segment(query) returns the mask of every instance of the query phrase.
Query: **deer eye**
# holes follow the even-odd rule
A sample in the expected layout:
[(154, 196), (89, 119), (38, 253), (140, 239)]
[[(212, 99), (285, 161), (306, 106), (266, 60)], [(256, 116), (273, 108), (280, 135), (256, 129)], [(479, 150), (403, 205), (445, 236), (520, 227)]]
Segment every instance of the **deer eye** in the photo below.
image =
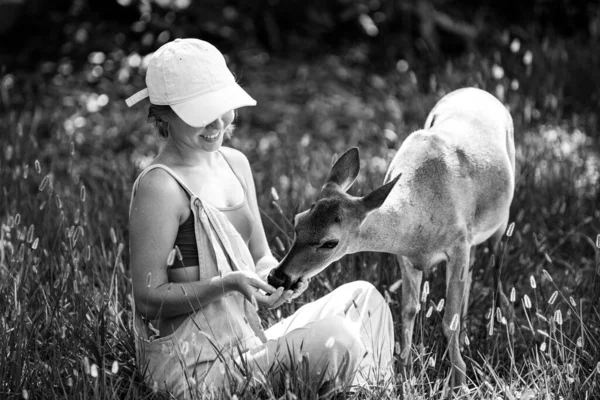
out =
[(337, 246), (339, 241), (337, 240), (328, 240), (319, 246), (319, 249), (332, 249), (336, 247)]

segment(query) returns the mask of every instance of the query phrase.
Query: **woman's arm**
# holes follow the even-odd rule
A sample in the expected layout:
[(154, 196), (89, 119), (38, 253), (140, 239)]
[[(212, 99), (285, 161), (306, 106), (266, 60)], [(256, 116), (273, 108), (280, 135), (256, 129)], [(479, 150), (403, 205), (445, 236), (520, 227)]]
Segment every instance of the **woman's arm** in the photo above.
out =
[(256, 267), (257, 273), (265, 282), (270, 271), (278, 265), (278, 261), (273, 256), (268, 244), (263, 225), (258, 205), (255, 185), (249, 161), (243, 153), (237, 150), (226, 147), (221, 147), (223, 151), (236, 170), (245, 180), (247, 188), (247, 199), (249, 206), (254, 218), (255, 224), (248, 246)]
[(206, 280), (181, 283), (168, 282), (167, 269), (167, 258), (173, 247), (180, 223), (189, 215), (189, 205), (187, 195), (174, 179), (163, 170), (157, 169), (148, 173), (145, 178), (141, 181), (134, 199), (129, 221), (132, 280), (134, 296), (137, 310), (150, 319), (171, 317), (192, 312), (234, 290), (239, 291), (248, 298), (255, 296), (260, 301), (268, 303), (269, 299), (263, 299), (257, 289), (261, 289), (270, 294), (276, 290), (254, 274), (245, 272), (236, 272)]

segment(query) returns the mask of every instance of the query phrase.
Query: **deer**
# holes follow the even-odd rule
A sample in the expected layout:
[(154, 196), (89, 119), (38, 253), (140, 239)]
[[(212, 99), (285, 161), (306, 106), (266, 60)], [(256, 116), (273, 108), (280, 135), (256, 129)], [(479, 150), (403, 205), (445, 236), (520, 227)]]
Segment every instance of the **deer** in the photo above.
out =
[(335, 162), (314, 205), (293, 217), (294, 239), (286, 255), (268, 275), (268, 283), (275, 287), (291, 288), (301, 277), (313, 277), (346, 254), (368, 251), (396, 254), (401, 273), (401, 315), (400, 360), (405, 369), (413, 363), (410, 354), (415, 317), (418, 311), (423, 275), (440, 263), (446, 263), (446, 305), (442, 322), (443, 333), (447, 340), (452, 386), (456, 388), (466, 383), (466, 365), (461, 355), (460, 330), (467, 315), (475, 247), (487, 241), (492, 254), (497, 253), (509, 220), (509, 210), (515, 189), (515, 161), (514, 130), (511, 115), (503, 104), (488, 92), (475, 88), (462, 88), (449, 93), (439, 100), (428, 115), (423, 129), (411, 133), (403, 142), (390, 163), (382, 185), (364, 196), (354, 196), (346, 193), (358, 177), (360, 164), (358, 148), (349, 149)]

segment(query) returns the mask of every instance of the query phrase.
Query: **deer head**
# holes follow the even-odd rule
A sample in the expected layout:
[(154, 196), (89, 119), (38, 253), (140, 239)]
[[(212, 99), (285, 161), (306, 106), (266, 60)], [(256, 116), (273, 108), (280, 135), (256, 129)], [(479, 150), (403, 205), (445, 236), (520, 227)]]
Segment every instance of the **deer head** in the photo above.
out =
[(309, 209), (298, 214), (294, 218), (295, 237), (292, 246), (277, 268), (269, 272), (268, 283), (275, 287), (282, 286), (287, 289), (294, 285), (301, 277), (311, 277), (319, 273), (332, 263), (350, 252), (354, 243), (358, 238), (361, 226), (369, 214), (381, 206), (400, 176), (362, 197), (352, 196), (346, 193), (355, 181), (360, 169), (359, 152), (357, 148), (352, 148), (342, 155), (333, 166), (317, 200)]

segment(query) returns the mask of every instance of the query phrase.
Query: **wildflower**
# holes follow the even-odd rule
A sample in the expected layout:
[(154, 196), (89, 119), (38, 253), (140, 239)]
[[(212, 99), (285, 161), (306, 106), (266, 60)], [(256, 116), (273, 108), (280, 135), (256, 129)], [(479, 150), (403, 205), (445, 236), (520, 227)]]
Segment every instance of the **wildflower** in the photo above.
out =
[(548, 337), (549, 337), (548, 333), (542, 330), (538, 329), (537, 332), (543, 336)]
[(93, 378), (97, 378), (98, 376), (98, 367), (95, 363), (91, 365), (90, 370), (90, 374)]
[(277, 190), (273, 187), (271, 187), (271, 195), (274, 201), (279, 201), (279, 196)]
[(86, 190), (84, 185), (81, 185), (80, 192), (80, 200), (83, 202), (85, 202), (86, 198)]
[(39, 160), (36, 159), (34, 163), (34, 166), (37, 173), (40, 174), (41, 172), (41, 166)]
[(396, 341), (395, 344), (395, 353), (400, 355), (401, 351), (400, 343)]
[(429, 318), (432, 314), (433, 310), (433, 306), (430, 306), (428, 310), (427, 309), (426, 318)]
[(581, 336), (577, 338), (577, 342), (576, 343), (577, 347), (582, 348), (583, 346), (583, 339)]
[(68, 387), (72, 387), (73, 385), (73, 379), (72, 377), (68, 377), (67, 379), (67, 383), (66, 383)]
[(531, 301), (528, 295), (526, 293), (523, 297), (523, 302), (526, 308), (531, 308), (532, 306)]
[(436, 360), (435, 356), (433, 356), (429, 358), (429, 366), (432, 368), (434, 368), (436, 364)]
[(89, 359), (86, 355), (84, 358), (84, 371), (86, 374), (90, 374), (90, 366)]
[(515, 225), (515, 224), (513, 221), (509, 226), (507, 231), (506, 234), (507, 237), (511, 237), (513, 233)]
[(424, 299), (427, 297), (430, 292), (429, 282), (427, 281), (425, 281), (423, 287), (423, 294), (422, 301), (426, 301)]
[(117, 374), (117, 373), (119, 369), (119, 365), (117, 361), (115, 360), (112, 365), (111, 371), (113, 374)]
[(42, 180), (38, 188), (39, 191), (44, 191), (44, 190), (47, 186), (50, 180), (49, 175), (46, 175)]
[(175, 260), (176, 252), (177, 254), (176, 249), (172, 249), (169, 253), (167, 259), (167, 264), (168, 266), (172, 266)]
[(91, 248), (88, 244), (84, 250), (84, 256), (85, 260), (89, 262), (91, 258)]
[(573, 297), (571, 295), (569, 298), (570, 303), (573, 307), (577, 307), (577, 305)]
[(554, 314), (554, 318), (555, 322), (559, 325), (562, 325), (563, 321), (562, 314), (560, 309), (557, 309)]
[(547, 270), (543, 269), (543, 273), (547, 279), (551, 282), (553, 282), (553, 279)]
[(548, 304), (553, 305), (556, 300), (558, 295), (558, 291), (554, 291), (549, 300), (548, 299)]
[(33, 240), (34, 230), (34, 226), (32, 223), (28, 229), (26, 239), (27, 243), (31, 243)]
[(536, 312), (536, 315), (537, 317), (545, 322), (548, 322), (548, 319), (542, 314), (538, 312)]
[(512, 287), (510, 294), (510, 300), (513, 304), (515, 302), (516, 298), (516, 291), (514, 287)]
[(115, 244), (117, 243), (117, 239), (115, 231), (113, 227), (110, 228), (110, 233), (111, 241)]
[(537, 286), (535, 279), (533, 275), (531, 275), (530, 278), (530, 284), (533, 289), (535, 289)]
[(451, 331), (455, 331), (458, 327), (459, 323), (459, 318), (458, 314), (454, 314), (450, 325), (450, 329)]
[(540, 345), (540, 350), (543, 352), (545, 352), (546, 348), (546, 342), (542, 342)]
[(57, 194), (55, 197), (56, 205), (58, 209), (62, 209), (62, 202), (59, 195)]
[(29, 399), (29, 395), (27, 390), (25, 389), (23, 389), (22, 394), (22, 398), (26, 400)]
[(436, 305), (436, 310), (439, 312), (441, 312), (443, 309), (445, 303), (445, 299), (443, 297), (439, 302), (437, 306)]
[(469, 346), (470, 345), (470, 341), (467, 335), (465, 335), (464, 341), (466, 346)]

